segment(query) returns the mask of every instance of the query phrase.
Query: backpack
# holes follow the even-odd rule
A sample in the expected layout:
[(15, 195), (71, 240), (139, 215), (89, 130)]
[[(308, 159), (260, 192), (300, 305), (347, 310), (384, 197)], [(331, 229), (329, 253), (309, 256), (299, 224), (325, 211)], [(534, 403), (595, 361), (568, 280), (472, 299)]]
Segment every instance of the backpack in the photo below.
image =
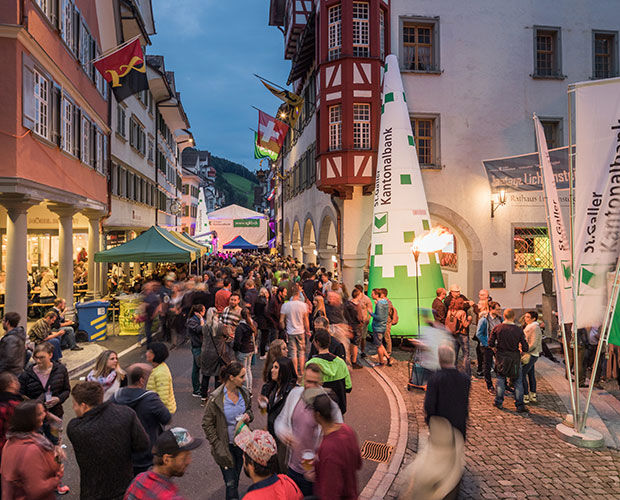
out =
[(445, 322), (445, 326), (449, 332), (451, 332), (454, 336), (458, 333), (461, 328), (461, 322), (457, 316), (458, 311), (453, 310), (448, 312)]
[(390, 323), (392, 326), (397, 325), (399, 320), (398, 313), (396, 309), (390, 301), (389, 304), (390, 305), (389, 312)]

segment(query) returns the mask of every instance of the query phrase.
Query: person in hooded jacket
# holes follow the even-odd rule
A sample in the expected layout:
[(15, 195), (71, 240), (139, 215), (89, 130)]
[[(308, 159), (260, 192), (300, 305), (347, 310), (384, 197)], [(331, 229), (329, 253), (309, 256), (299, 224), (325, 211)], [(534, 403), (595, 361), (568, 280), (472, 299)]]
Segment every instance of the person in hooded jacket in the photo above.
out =
[(186, 324), (187, 334), (190, 340), (193, 359), (192, 373), (191, 377), (193, 390), (192, 395), (195, 397), (201, 397), (200, 362), (203, 339), (203, 334), (204, 318), (206, 311), (205, 306), (201, 304), (195, 304), (191, 307)]
[(20, 316), (17, 312), (7, 312), (4, 317), (2, 323), (6, 333), (0, 340), (0, 372), (9, 371), (18, 376), (23, 372), (25, 364), (25, 357), (26, 351), (25, 347), (26, 337), (26, 333), (23, 327), (19, 326)]
[(132, 462), (134, 475), (144, 472), (153, 465), (153, 457), (152, 450), (159, 436), (164, 430), (164, 426), (170, 423), (172, 416), (157, 394), (152, 391), (147, 391), (145, 387), (150, 373), (150, 366), (138, 363), (129, 367), (127, 371), (128, 386), (120, 389), (112, 398), (112, 402), (132, 408), (136, 413), (149, 438), (151, 446), (145, 450), (132, 453)]

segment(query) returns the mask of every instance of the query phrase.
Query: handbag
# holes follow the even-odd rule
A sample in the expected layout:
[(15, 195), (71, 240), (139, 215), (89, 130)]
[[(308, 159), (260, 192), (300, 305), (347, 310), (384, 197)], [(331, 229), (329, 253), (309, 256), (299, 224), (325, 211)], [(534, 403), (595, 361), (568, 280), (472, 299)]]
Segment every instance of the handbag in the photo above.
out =
[(522, 365), (526, 365), (530, 362), (531, 358), (531, 355), (528, 353), (523, 353), (521, 356), (521, 363)]

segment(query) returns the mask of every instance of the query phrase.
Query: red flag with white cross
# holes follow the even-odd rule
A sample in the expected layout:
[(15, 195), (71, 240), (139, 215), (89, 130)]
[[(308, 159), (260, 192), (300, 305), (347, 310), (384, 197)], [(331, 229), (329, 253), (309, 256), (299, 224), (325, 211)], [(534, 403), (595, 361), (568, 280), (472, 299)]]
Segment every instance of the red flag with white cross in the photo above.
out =
[(273, 117), (259, 110), (258, 137), (258, 145), (276, 153), (279, 154), (289, 127), (289, 126)]

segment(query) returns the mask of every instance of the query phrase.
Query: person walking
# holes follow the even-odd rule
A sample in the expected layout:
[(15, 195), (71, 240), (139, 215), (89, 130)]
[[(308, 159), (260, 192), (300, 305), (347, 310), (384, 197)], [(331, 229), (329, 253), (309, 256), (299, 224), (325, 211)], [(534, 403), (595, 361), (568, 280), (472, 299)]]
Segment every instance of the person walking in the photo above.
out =
[(195, 304), (191, 307), (186, 324), (187, 334), (190, 340), (193, 359), (191, 379), (192, 383), (192, 396), (200, 398), (202, 395), (201, 391), (200, 368), (200, 363), (203, 341), (203, 335), (204, 317), (206, 312), (204, 304)]
[(335, 338), (344, 346), (345, 352), (345, 362), (350, 365), (350, 340), (352, 336), (350, 328), (345, 315), (345, 307), (341, 295), (334, 291), (327, 292), (325, 307), (327, 319), (329, 320), (329, 333)]
[(288, 338), (288, 347), (289, 353), (296, 371), (299, 375), (303, 368), (305, 361), (305, 345), (306, 335), (309, 336), (309, 326), (308, 309), (300, 293), (300, 289), (296, 287), (295, 293), (288, 302), (284, 303), (281, 308), (279, 322), (281, 330), (285, 330)]
[(150, 445), (149, 438), (135, 412), (127, 406), (114, 404), (110, 401), (103, 402), (103, 388), (99, 383), (86, 381), (76, 384), (72, 390), (73, 408), (76, 415), (67, 425), (67, 436), (72, 444), (76, 460), (80, 470), (80, 499), (85, 500), (120, 500), (133, 479), (133, 468), (132, 457), (134, 453), (146, 451)]
[(172, 376), (169, 368), (165, 362), (169, 355), (168, 349), (164, 343), (158, 342), (152, 342), (146, 352), (146, 359), (153, 367), (147, 383), (146, 389), (156, 392), (171, 414), (175, 413), (177, 408), (173, 385)]
[(33, 355), (35, 364), (27, 368), (19, 377), (22, 395), (30, 399), (39, 401), (47, 410), (58, 418), (62, 418), (64, 414), (63, 404), (68, 398), (71, 392), (67, 368), (61, 363), (52, 361), (53, 354), (53, 348), (50, 343), (45, 342), (36, 346)]
[(224, 367), (221, 372), (222, 384), (211, 395), (207, 403), (202, 423), (205, 435), (211, 446), (211, 452), (214, 459), (220, 468), (226, 487), (226, 500), (234, 500), (239, 498), (238, 489), (239, 478), (243, 463), (242, 451), (234, 442), (235, 428), (239, 422), (249, 423), (254, 419), (251, 407), (251, 396), (245, 385), (246, 370), (241, 363), (234, 361)]
[(352, 333), (352, 336), (350, 344), (350, 356), (351, 364), (354, 369), (360, 369), (364, 367), (358, 362), (358, 355), (361, 344), (361, 339), (363, 335), (362, 329), (366, 318), (366, 311), (364, 310), (360, 301), (362, 294), (357, 288), (354, 288), (352, 292), (352, 298), (346, 301), (345, 302), (345, 308), (346, 318)]
[[(304, 476), (306, 471), (302, 462), (303, 451), (310, 451), (316, 454), (322, 434), (320, 426), (316, 423), (312, 406), (314, 398), (319, 394), (327, 394), (326, 390), (322, 386), (322, 373), (320, 367), (313, 362), (305, 366), (303, 381), (304, 386), (298, 386), (291, 390), (280, 413), (275, 422), (274, 428), (277, 438), (289, 447), (290, 452), (287, 475), (293, 479), (305, 497), (313, 494), (313, 482)], [(332, 400), (331, 404), (335, 422), (342, 423), (342, 416), (337, 404)]]
[(145, 387), (150, 371), (149, 365), (135, 364), (128, 367), (127, 376), (128, 383), (127, 387), (121, 388), (112, 398), (113, 403), (127, 406), (135, 412), (149, 438), (150, 446), (144, 451), (132, 453), (133, 472), (134, 476), (149, 469), (153, 464), (153, 456), (152, 449), (155, 445), (158, 437), (163, 431), (165, 426), (170, 423), (172, 416), (157, 394), (152, 391), (147, 391)]
[(287, 288), (279, 286), (275, 292), (272, 291), (272, 295), (267, 308), (267, 317), (270, 321), (270, 325), (273, 330), (269, 338), (276, 338), (286, 340), (286, 336), (285, 329), (280, 327), (281, 308), (287, 298)]
[(259, 346), (259, 353), (260, 359), (266, 359), (266, 352), (268, 344), (273, 340), (270, 336), (272, 330), (269, 318), (267, 316), (267, 309), (270, 299), (269, 291), (264, 287), (259, 290), (258, 297), (254, 305), (254, 315), (260, 335)]
[(94, 369), (90, 371), (87, 376), (87, 380), (101, 384), (104, 390), (104, 401), (110, 399), (121, 387), (127, 385), (126, 375), (125, 371), (120, 367), (118, 360), (118, 356), (116, 352), (111, 350), (106, 350), (99, 354), (96, 361)]
[(219, 313), (223, 312), (225, 308), (229, 306), (231, 293), (231, 281), (228, 277), (223, 280), (223, 286), (215, 294), (215, 306), (218, 312)]
[(18, 325), (21, 319), (19, 314), (15, 312), (7, 312), (4, 316), (2, 322), (3, 327), (6, 333), (0, 340), (0, 373), (8, 371), (18, 376), (23, 372), (26, 359), (26, 349), (25, 345), (26, 339), (26, 334), (24, 328)]
[(542, 351), (542, 332), (538, 320), (538, 313), (535, 311), (527, 311), (524, 316), (524, 320), (526, 325), (524, 329), (524, 335), (529, 347), (526, 355), (526, 350), (521, 353), (525, 356), (529, 355), (529, 359), (522, 367), (522, 379), (524, 395), (524, 403), (537, 403), (536, 387), (535, 365)]
[[(361, 469), (362, 459), (356, 434), (351, 427), (343, 423), (339, 423), (334, 420), (330, 397), (325, 394), (320, 394), (314, 398), (312, 406), (315, 420), (321, 429), (323, 438), (317, 451), (316, 458), (313, 463), (314, 481), (314, 495), (323, 500), (356, 500), (358, 496), (358, 485), (357, 472)], [(308, 475), (312, 477), (312, 472)]]
[[(154, 281), (146, 282), (142, 290), (143, 294), (143, 302), (141, 306), (143, 313), (145, 337), (145, 341), (148, 348), (152, 340), (153, 329), (153, 325), (155, 317), (159, 313), (160, 305), (164, 303), (166, 308), (169, 300), (169, 295), (165, 294), (161, 296), (158, 292), (160, 284)], [(165, 318), (165, 313), (161, 312), (160, 319), (160, 325), (165, 334), (167, 330)], [(161, 297), (168, 299), (163, 302)]]
[(154, 464), (152, 469), (141, 473), (134, 479), (125, 493), (124, 500), (184, 500), (178, 493), (178, 488), (172, 481), (172, 477), (182, 477), (191, 462), (191, 451), (202, 445), (204, 440), (192, 437), (186, 429), (179, 427), (175, 427), (160, 434), (153, 448), (154, 458)]
[(504, 312), (504, 322), (492, 329), (489, 341), (489, 347), (496, 349), (495, 354), (496, 363), (495, 368), (497, 379), (497, 389), (494, 404), (497, 408), (502, 409), (507, 378), (514, 382), (516, 411), (520, 413), (529, 413), (529, 410), (525, 407), (523, 399), (524, 394), (522, 378), (521, 352), (529, 352), (529, 347), (522, 329), (514, 323), (515, 314), (513, 309), (507, 308)]
[(366, 344), (368, 333), (368, 327), (370, 322), (371, 316), (370, 314), (373, 310), (373, 306), (372, 301), (364, 292), (364, 287), (360, 284), (356, 284), (354, 287), (360, 291), (359, 301), (364, 312), (364, 322), (361, 329), (360, 350), (360, 356), (365, 359), (366, 355)]
[(384, 337), (389, 317), (389, 305), (387, 299), (381, 295), (379, 289), (373, 289), (371, 293), (372, 297), (375, 302), (375, 311), (370, 313), (373, 319), (372, 323), (373, 341), (377, 350), (378, 364), (383, 365), (389, 358), (384, 343)]
[(252, 484), (242, 499), (247, 500), (269, 500), (273, 499), (284, 500), (300, 500), (304, 497), (294, 481), (284, 474), (274, 474), (274, 458), (277, 452), (277, 447), (274, 438), (270, 433), (263, 430), (248, 431), (240, 432), (235, 438), (235, 443), (243, 452), (243, 469), (246, 475), (252, 480)]
[(6, 444), (3, 449), (0, 470), (2, 485), (2, 499), (45, 500), (55, 500), (57, 490), (63, 474), (63, 468), (54, 445), (44, 436), (37, 431), (42, 427), (46, 414), (45, 408), (39, 401), (25, 401), (16, 406), (10, 421)]
[(449, 302), (448, 310), (445, 323), (446, 328), (454, 337), (456, 361), (458, 361), (459, 350), (463, 352), (463, 371), (471, 378), (471, 373), (469, 331), (469, 326), (471, 322), (471, 316), (468, 316), (464, 309), (465, 304), (461, 296)]
[(489, 304), (489, 312), (485, 315), (481, 315), (478, 324), (476, 335), (480, 342), (481, 347), (483, 350), (483, 374), (487, 387), (487, 391), (491, 394), (495, 395), (495, 389), (493, 385), (491, 374), (494, 352), (489, 346), (488, 342), (490, 333), (497, 325), (501, 324), (501, 307), (499, 303), (492, 301)]
[(253, 355), (255, 351), (255, 347), (256, 327), (251, 317), (250, 310), (245, 306), (240, 313), (242, 318), (236, 328), (233, 346), (237, 360), (242, 363), (246, 371), (246, 387), (251, 393), (253, 380), (251, 368)]

